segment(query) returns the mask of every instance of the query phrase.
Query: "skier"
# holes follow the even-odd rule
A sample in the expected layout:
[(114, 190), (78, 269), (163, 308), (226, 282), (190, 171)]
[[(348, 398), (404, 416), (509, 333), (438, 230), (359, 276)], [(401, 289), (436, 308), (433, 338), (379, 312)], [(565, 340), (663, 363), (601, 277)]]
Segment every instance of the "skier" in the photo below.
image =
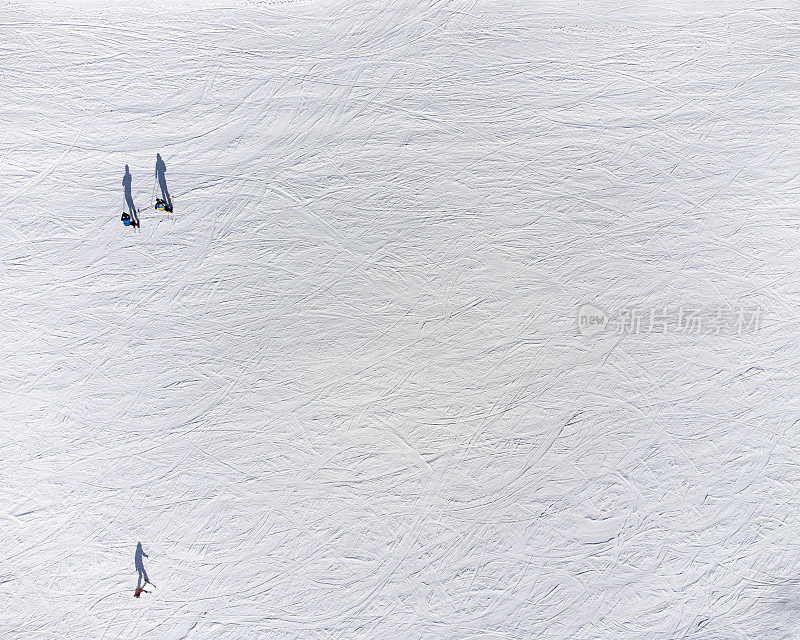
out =
[(142, 592), (143, 593), (149, 593), (151, 592), (146, 590), (142, 587), (137, 587), (135, 591), (134, 596), (135, 598), (139, 598)]
[(161, 198), (156, 198), (155, 208), (161, 210), (171, 213), (173, 212), (172, 202), (168, 190), (165, 177), (166, 167), (164, 162), (159, 153), (157, 153), (157, 159), (155, 171), (156, 178), (161, 191)]
[(123, 211), (121, 218), (122, 221), (125, 226), (132, 226), (135, 228), (139, 227), (139, 220), (133, 200), (131, 191), (132, 181), (132, 177), (129, 171), (128, 165), (125, 165), (125, 174), (122, 181), (124, 192), (125, 201), (129, 211)]

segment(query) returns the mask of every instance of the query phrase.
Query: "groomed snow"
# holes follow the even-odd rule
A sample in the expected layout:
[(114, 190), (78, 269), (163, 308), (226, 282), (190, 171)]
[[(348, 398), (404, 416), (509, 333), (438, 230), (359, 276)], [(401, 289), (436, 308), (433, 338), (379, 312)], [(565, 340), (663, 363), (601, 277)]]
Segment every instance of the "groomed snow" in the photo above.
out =
[[(791, 638), (800, 632), (800, 329), (800, 14), (791, 3), (622, 4), (397, 0), (360, 3), (316, 2), (54, 4), (0, 1), (0, 636), (13, 640), (69, 639), (566, 639)], [(761, 328), (741, 334), (683, 332), (581, 335), (575, 313), (585, 303), (607, 312), (693, 305), (761, 310)], [(176, 216), (159, 218), (152, 205), (156, 153), (163, 157)], [(122, 182), (128, 164), (141, 229), (122, 227)], [(137, 542), (155, 589), (135, 600)]]

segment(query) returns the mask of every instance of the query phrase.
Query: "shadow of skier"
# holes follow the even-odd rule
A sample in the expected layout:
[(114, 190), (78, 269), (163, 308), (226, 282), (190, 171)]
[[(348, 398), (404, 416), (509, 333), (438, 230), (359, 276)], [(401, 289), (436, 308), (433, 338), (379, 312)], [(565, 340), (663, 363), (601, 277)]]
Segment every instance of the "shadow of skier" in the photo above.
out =
[(143, 586), (143, 584), (152, 584), (150, 581), (143, 564), (143, 558), (148, 556), (143, 550), (141, 542), (138, 542), (135, 553), (135, 567), (138, 572), (137, 589)]
[(125, 168), (125, 174), (122, 181), (124, 192), (124, 196), (130, 217), (133, 222), (133, 226), (139, 227), (139, 219), (138, 214), (132, 196), (132, 177), (129, 170), (129, 166), (126, 163)]
[(162, 195), (161, 199), (165, 202), (168, 208), (167, 210), (171, 212), (172, 210), (172, 202), (168, 190), (165, 177), (166, 167), (162, 157), (157, 153), (156, 169), (155, 169), (157, 181)]

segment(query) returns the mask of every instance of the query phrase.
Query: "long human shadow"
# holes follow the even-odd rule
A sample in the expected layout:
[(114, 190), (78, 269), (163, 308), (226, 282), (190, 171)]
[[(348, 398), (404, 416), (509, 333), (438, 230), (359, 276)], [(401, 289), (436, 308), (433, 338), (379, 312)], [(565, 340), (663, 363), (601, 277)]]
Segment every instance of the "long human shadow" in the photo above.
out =
[(139, 220), (138, 214), (132, 196), (132, 177), (129, 170), (129, 167), (126, 163), (125, 168), (125, 174), (122, 181), (125, 201), (134, 224), (138, 226)]
[(166, 168), (165, 164), (159, 152), (157, 154), (157, 158), (155, 172), (156, 177), (162, 196), (161, 198), (167, 206), (167, 211), (172, 212), (172, 201), (168, 189), (165, 176)]
[(138, 542), (135, 553), (135, 567), (138, 572), (137, 588), (141, 587), (145, 584), (152, 584), (144, 567), (143, 562), (143, 558), (148, 556), (143, 550), (141, 542)]

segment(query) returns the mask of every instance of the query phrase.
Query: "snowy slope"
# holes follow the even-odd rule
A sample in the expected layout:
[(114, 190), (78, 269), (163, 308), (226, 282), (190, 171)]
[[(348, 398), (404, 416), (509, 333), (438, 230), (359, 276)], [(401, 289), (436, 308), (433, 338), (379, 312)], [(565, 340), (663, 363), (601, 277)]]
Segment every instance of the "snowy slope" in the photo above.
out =
[[(0, 596), (0, 637), (17, 639), (560, 638), (790, 638), (800, 636), (800, 355), (798, 317), (800, 298), (800, 21), (796, 7), (717, 2), (701, 12), (687, 3), (668, 10), (612, 4), (385, 0), (376, 3), (266, 2), (196, 5), (0, 3)], [(762, 328), (739, 335), (679, 332), (584, 336), (576, 328), (576, 310), (584, 303), (608, 312), (695, 305), (761, 309)], [(156, 153), (163, 155), (176, 219), (159, 218), (151, 208)], [(122, 175), (128, 163), (142, 220), (138, 232), (122, 226)], [(141, 541), (154, 592), (134, 600), (136, 543)]]

